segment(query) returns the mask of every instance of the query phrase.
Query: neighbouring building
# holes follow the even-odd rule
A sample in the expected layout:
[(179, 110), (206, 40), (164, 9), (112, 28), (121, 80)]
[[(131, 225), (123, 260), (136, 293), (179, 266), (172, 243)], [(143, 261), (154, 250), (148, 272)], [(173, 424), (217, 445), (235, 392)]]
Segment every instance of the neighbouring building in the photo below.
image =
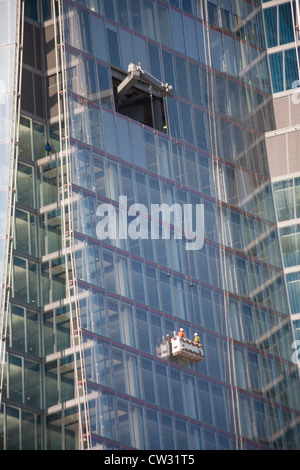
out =
[(299, 251), (300, 231), (299, 227), (300, 175), (299, 141), (300, 137), (299, 80), (299, 48), (300, 44), (299, 35), (300, 28), (299, 1), (279, 2), (270, 1), (263, 4), (263, 10), (271, 74), (275, 116), (275, 128), (267, 134), (267, 146), (271, 180), (273, 184), (277, 220), (282, 253), (284, 270), (287, 284), (288, 294), (296, 339), (300, 341), (300, 270)]

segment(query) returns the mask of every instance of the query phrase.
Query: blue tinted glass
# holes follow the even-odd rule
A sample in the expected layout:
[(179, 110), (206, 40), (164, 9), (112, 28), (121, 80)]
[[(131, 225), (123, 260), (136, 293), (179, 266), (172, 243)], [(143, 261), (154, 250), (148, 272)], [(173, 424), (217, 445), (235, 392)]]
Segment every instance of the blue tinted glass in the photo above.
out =
[(272, 47), (277, 46), (278, 41), (277, 38), (277, 7), (270, 7), (272, 8), (265, 9), (264, 12), (266, 29), (267, 39), (267, 43), (268, 47)]
[(295, 41), (294, 40), (294, 30), (292, 16), (291, 2), (288, 2), (282, 5), (279, 5), (279, 36), (280, 44), (283, 44), (287, 43)]
[(121, 68), (120, 58), (119, 49), (118, 36), (116, 32), (111, 30), (112, 29), (107, 29), (107, 33), (108, 45), (110, 60), (112, 64), (120, 68)]
[(291, 305), (291, 309), (293, 314), (298, 313), (300, 312), (300, 273), (290, 273), (292, 274), (287, 274), (287, 278), (289, 297)]
[(26, 16), (36, 21), (38, 21), (38, 9), (37, 0), (27, 0), (25, 3), (25, 12), (24, 10), (25, 16)]
[(299, 74), (296, 55), (296, 51), (293, 47), (293, 49), (286, 50), (284, 53), (285, 61), (285, 71), (286, 89), (291, 89), (293, 86), (293, 82), (294, 82), (299, 79)]
[(182, 14), (179, 12), (175, 10), (171, 9), (170, 12), (171, 26), (173, 42), (173, 46), (175, 50), (183, 54), (185, 54), (185, 45), (183, 28), (182, 19)]
[(282, 91), (283, 91), (284, 87), (283, 80), (283, 68), (282, 52), (277, 53), (269, 55), (271, 71), (273, 87), (273, 92), (276, 93)]

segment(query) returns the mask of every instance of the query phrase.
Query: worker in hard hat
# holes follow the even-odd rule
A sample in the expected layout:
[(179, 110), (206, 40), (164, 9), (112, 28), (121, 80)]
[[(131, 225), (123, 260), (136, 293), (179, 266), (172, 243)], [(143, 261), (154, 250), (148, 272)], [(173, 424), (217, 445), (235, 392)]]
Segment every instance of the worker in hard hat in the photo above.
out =
[(199, 336), (197, 332), (195, 332), (194, 335), (194, 342), (199, 344), (201, 341)]
[(186, 337), (185, 336), (185, 334), (183, 328), (180, 328), (180, 329), (177, 335), (178, 336), (182, 338)]

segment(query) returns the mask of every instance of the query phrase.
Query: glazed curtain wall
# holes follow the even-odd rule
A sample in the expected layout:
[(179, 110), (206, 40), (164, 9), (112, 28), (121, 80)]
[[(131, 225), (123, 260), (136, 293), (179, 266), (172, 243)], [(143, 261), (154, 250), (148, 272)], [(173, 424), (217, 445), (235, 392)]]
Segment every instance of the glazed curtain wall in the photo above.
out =
[(13, 120), (13, 93), (15, 93), (15, 69), (16, 39), (17, 31), (16, 27), (17, 21), (17, 4), (16, 0), (11, 1), (5, 0), (0, 0), (0, 58), (1, 62), (0, 83), (0, 118), (1, 122), (0, 137), (1, 170), (0, 183), (0, 189), (1, 193), (0, 202), (0, 277), (1, 281), (0, 286), (0, 293), (2, 288), (3, 273), (5, 250), (5, 238), (7, 234), (8, 197), (10, 182), (10, 168), (11, 146)]
[[(251, 2), (232, 2), (230, 8), (223, 2), (205, 2), (204, 16), (215, 28), (205, 28), (199, 2), (131, 1), (64, 1), (69, 105), (73, 168), (73, 186), (77, 271), (82, 299), (81, 308), (85, 340), (91, 344), (86, 356), (90, 390), (99, 395), (91, 404), (93, 443), (106, 448), (163, 448), (167, 449), (232, 448), (236, 446), (233, 411), (238, 409), (239, 431), (245, 448), (269, 445), (273, 447), (297, 446), (297, 430), (267, 445), (267, 440), (286, 424), (298, 408), (296, 371), (286, 374), (290, 367), (291, 328), (278, 244), (263, 132), (273, 126), (268, 73), (263, 41), (261, 11)], [(118, 240), (101, 242), (96, 235), (97, 207), (104, 202), (117, 204), (119, 195), (128, 196), (128, 206), (137, 201), (149, 207), (151, 203), (205, 203), (205, 243), (201, 250), (189, 254), (179, 240)], [(115, 112), (111, 69), (127, 71), (129, 62), (141, 63), (143, 68), (174, 87), (174, 97), (165, 101), (169, 127), (165, 135)], [(197, 328), (205, 345), (206, 357), (204, 362), (187, 369), (156, 359), (156, 348), (163, 336), (183, 326), (189, 337)], [(234, 368), (237, 394), (232, 402), (230, 372)], [(269, 386), (279, 375), (285, 378), (279, 384)], [(228, 338), (235, 339), (229, 355)], [(238, 39), (230, 33), (234, 26), (238, 31)], [(248, 22), (241, 22), (247, 14), (252, 19)]]

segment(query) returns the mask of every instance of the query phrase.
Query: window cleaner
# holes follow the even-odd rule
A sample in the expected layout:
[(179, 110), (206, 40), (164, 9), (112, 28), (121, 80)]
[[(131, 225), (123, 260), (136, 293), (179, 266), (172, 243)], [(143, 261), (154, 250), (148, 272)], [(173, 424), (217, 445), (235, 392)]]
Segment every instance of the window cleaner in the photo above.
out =
[(159, 346), (157, 346), (157, 356), (160, 358), (170, 360), (174, 362), (179, 362), (184, 360), (185, 364), (198, 362), (204, 360), (204, 355), (203, 346), (199, 337), (198, 333), (194, 333), (194, 339), (192, 340), (185, 338), (184, 330), (181, 328), (178, 333), (174, 332), (174, 335), (171, 339), (168, 334), (163, 340)]

